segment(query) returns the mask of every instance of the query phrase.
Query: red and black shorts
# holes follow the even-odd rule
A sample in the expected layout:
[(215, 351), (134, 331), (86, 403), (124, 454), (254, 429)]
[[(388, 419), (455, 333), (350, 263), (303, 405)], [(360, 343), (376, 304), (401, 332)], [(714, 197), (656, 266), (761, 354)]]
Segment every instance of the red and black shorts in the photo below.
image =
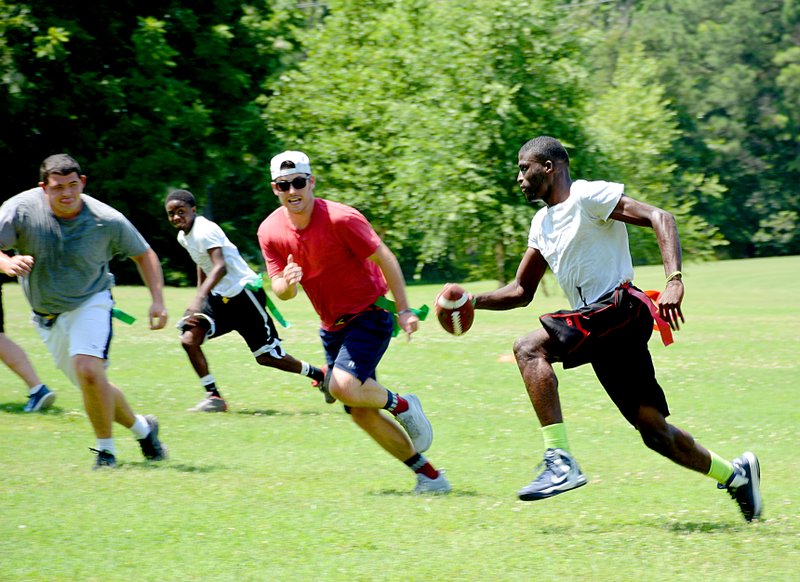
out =
[[(639, 409), (642, 405), (653, 406), (666, 417), (670, 413), (665, 395), (657, 380), (648, 342), (653, 332), (653, 318), (648, 307), (639, 299), (624, 291), (619, 298), (617, 308), (624, 310), (623, 323), (614, 322), (612, 331), (595, 330), (577, 352), (556, 354), (557, 359), (563, 363), (564, 369), (590, 363), (598, 379), (611, 399), (629, 423), (635, 426)], [(548, 330), (553, 340), (559, 340)]]

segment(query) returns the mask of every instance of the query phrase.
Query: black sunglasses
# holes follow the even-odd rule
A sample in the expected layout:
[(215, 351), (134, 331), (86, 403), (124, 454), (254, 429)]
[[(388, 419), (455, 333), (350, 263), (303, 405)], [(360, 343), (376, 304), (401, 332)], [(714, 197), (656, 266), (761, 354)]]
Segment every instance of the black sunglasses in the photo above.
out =
[(296, 177), (290, 181), (276, 181), (275, 183), (279, 190), (286, 192), (290, 191), (290, 187), (294, 187), (295, 190), (299, 190), (305, 188), (307, 184), (308, 179), (305, 177), (298, 176), (300, 177)]

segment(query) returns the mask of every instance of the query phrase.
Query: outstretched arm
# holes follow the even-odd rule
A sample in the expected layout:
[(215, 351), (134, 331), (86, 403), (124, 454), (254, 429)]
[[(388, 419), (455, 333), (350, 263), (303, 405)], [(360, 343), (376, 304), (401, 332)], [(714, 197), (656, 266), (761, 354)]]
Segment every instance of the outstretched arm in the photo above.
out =
[(163, 289), (164, 283), (163, 274), (159, 260), (155, 252), (149, 247), (145, 252), (131, 257), (136, 264), (141, 276), (151, 295), (151, 303), (149, 314), (150, 329), (156, 330), (165, 327), (168, 316), (163, 297)]
[(547, 264), (539, 250), (528, 247), (518, 267), (514, 280), (505, 286), (493, 291), (476, 295), (474, 299), (476, 309), (497, 310), (507, 310), (528, 305), (532, 301), (537, 288), (547, 268)]
[(631, 224), (653, 228), (655, 233), (661, 254), (666, 276), (670, 278), (667, 282), (664, 290), (660, 295), (658, 302), (660, 315), (667, 321), (674, 330), (680, 329), (680, 323), (685, 321), (682, 313), (681, 306), (684, 295), (684, 287), (680, 273), (682, 261), (682, 253), (675, 219), (672, 214), (654, 206), (644, 203), (623, 195), (609, 218)]

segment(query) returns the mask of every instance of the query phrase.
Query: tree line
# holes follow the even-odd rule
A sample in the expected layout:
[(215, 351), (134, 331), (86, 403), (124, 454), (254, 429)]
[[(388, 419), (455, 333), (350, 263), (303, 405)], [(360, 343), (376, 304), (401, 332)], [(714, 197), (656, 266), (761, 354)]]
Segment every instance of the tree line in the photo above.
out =
[[(800, 4), (795, 0), (606, 0), (602, 1), (428, 0), (274, 0), (195, 2), (180, 0), (83, 3), (72, 0), (21, 3), (0, 0), (0, 110), (0, 152), (5, 170), (3, 199), (36, 184), (39, 163), (49, 154), (65, 151), (81, 162), (89, 178), (86, 191), (126, 213), (163, 258), (168, 283), (192, 283), (193, 266), (165, 218), (162, 199), (172, 188), (187, 188), (197, 196), (203, 213), (220, 223), (254, 266), (262, 264), (254, 235), (259, 222), (279, 204), (269, 188), (268, 159), (285, 148), (306, 150), (318, 176), (317, 195), (350, 203), (365, 213), (397, 254), (407, 276), (426, 281), (473, 278), (509, 279), (525, 247), (532, 213), (516, 187), (516, 153), (522, 142), (541, 133), (556, 136), (570, 148), (574, 177), (625, 182), (627, 193), (676, 214), (687, 260), (800, 253), (800, 110)], [(638, 264), (659, 260), (653, 235), (632, 229), (632, 250)]]

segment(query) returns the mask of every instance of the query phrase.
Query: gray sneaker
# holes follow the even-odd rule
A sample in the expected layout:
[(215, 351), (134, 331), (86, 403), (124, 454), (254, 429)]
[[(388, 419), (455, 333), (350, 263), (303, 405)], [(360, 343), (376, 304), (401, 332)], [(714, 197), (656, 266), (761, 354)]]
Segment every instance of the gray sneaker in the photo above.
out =
[(193, 407), (187, 409), (187, 411), (194, 412), (226, 412), (228, 408), (226, 403), (222, 398), (215, 396), (208, 396)]
[(98, 456), (97, 457), (92, 470), (105, 469), (112, 469), (117, 467), (116, 458), (110, 451), (91, 448), (89, 449)]
[(538, 465), (537, 469), (543, 469), (541, 473), (528, 485), (518, 492), (519, 499), (525, 501), (544, 499), (585, 485), (587, 481), (575, 460), (565, 450), (549, 448), (545, 453), (543, 461)]
[(445, 476), (444, 471), (440, 470), (439, 475), (436, 479), (432, 479), (422, 474), (417, 474), (417, 484), (414, 490), (414, 494), (432, 494), (436, 495), (449, 493), (452, 490), (450, 484)]
[(418, 397), (412, 393), (402, 396), (407, 400), (409, 407), (407, 411), (397, 414), (395, 418), (401, 426), (405, 429), (415, 448), (416, 452), (422, 453), (428, 450), (432, 443), (433, 433), (431, 424), (425, 415)]
[(324, 375), (323, 381), (312, 380), (311, 384), (322, 392), (326, 403), (331, 404), (336, 402), (336, 398), (332, 396), (329, 390), (329, 386), (332, 370), (327, 365), (323, 365), (321, 369)]

